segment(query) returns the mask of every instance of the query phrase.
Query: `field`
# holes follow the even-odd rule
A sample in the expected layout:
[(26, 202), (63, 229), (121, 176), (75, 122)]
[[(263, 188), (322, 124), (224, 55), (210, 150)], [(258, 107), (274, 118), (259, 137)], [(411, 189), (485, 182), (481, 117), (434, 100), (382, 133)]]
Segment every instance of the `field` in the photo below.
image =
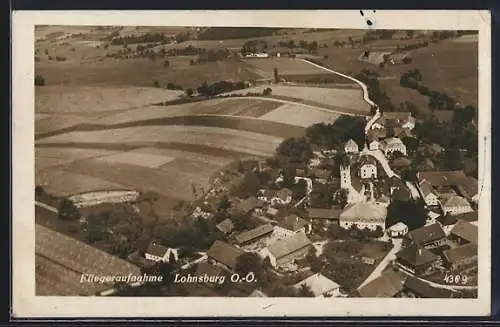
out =
[(259, 75), (263, 78), (274, 78), (274, 68), (278, 68), (278, 75), (300, 75), (323, 74), (329, 74), (326, 70), (321, 69), (302, 61), (290, 58), (278, 58), (258, 59), (252, 58), (250, 59), (245, 59), (242, 61), (251, 66), (250, 70)]
[(334, 113), (330, 113), (325, 110), (314, 110), (299, 104), (286, 104), (260, 117), (260, 119), (272, 121), (287, 124), (305, 127), (306, 128), (316, 123), (333, 123), (339, 115)]

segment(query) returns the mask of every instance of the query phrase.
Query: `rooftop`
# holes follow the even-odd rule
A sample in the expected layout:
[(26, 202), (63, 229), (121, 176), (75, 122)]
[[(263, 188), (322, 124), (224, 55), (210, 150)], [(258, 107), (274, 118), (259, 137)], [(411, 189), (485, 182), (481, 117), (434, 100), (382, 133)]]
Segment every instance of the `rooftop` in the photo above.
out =
[(311, 242), (304, 233), (301, 232), (294, 235), (275, 242), (270, 245), (268, 249), (271, 254), (278, 259), (301, 249), (305, 247), (309, 247), (312, 243)]
[(452, 195), (454, 196), (450, 196), (446, 201), (443, 206), (446, 207), (466, 207), (470, 206), (469, 202), (464, 198), (460, 196), (456, 195)]
[(308, 208), (307, 210), (309, 218), (314, 219), (338, 219), (341, 212), (341, 210), (337, 208), (326, 209), (318, 208)]
[(242, 244), (255, 239), (266, 235), (272, 233), (274, 229), (272, 225), (270, 224), (265, 224), (257, 227), (253, 229), (243, 232), (235, 237), (236, 240), (238, 244)]
[(293, 214), (283, 218), (279, 223), (278, 225), (281, 227), (291, 231), (297, 231), (306, 226), (309, 224), (306, 220), (294, 214)]
[(428, 264), (435, 261), (438, 257), (430, 251), (414, 243), (403, 249), (397, 253), (396, 252), (396, 257), (400, 260), (412, 266), (416, 267)]
[(207, 252), (207, 255), (217, 261), (227, 266), (232, 269), (234, 269), (236, 264), (237, 258), (244, 253), (242, 250), (220, 240), (216, 240), (212, 245)]
[(468, 244), (460, 246), (456, 248), (447, 250), (443, 252), (444, 255), (447, 261), (453, 264), (461, 261), (478, 255), (478, 248), (477, 244), (473, 243), (468, 243)]
[(468, 222), (459, 219), (451, 231), (451, 234), (459, 237), (469, 242), (473, 243), (477, 243), (478, 237), (478, 227)]
[(408, 226), (402, 222), (399, 222), (389, 227), (389, 229), (393, 231), (400, 232), (406, 230), (407, 230)]
[(227, 234), (231, 233), (234, 228), (232, 221), (228, 218), (216, 225), (216, 227), (217, 229), (225, 234)]
[(419, 245), (424, 245), (428, 243), (433, 242), (445, 238), (446, 236), (443, 230), (438, 223), (433, 224), (429, 225), (413, 230), (407, 234), (407, 237), (414, 242)]
[(358, 290), (359, 296), (367, 298), (388, 297), (392, 297), (401, 291), (402, 291), (405, 280), (404, 276), (398, 273), (391, 270), (388, 270), (379, 277), (366, 284)]
[(339, 284), (329, 279), (323, 275), (319, 273), (317, 273), (305, 279), (298, 283), (293, 286), (294, 288), (299, 289), (304, 285), (308, 286), (309, 288), (316, 297), (320, 296), (326, 293), (339, 288)]
[(345, 209), (340, 215), (339, 220), (344, 221), (360, 221), (377, 222), (384, 223), (386, 218), (387, 213), (387, 209), (385, 206), (377, 205), (370, 203), (364, 203), (360, 202), (350, 205), (348, 205)]
[(168, 249), (160, 244), (159, 244), (155, 242), (151, 242), (148, 247), (146, 251), (147, 254), (150, 254), (155, 256), (162, 257), (167, 253)]

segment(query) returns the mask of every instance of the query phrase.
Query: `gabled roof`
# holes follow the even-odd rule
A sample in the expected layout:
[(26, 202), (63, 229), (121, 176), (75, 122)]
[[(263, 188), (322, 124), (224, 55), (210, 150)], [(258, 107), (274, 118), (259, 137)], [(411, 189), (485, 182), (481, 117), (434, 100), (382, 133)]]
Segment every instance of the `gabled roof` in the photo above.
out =
[(366, 203), (360, 202), (350, 205), (348, 205), (343, 212), (339, 215), (339, 220), (344, 221), (362, 221), (377, 222), (384, 223), (386, 218), (387, 212), (387, 208), (384, 206), (378, 205), (371, 203)]
[(418, 173), (418, 177), (419, 181), (426, 180), (430, 183), (435, 187), (440, 186), (449, 186), (456, 185), (461, 179), (466, 178), (465, 173), (461, 170), (456, 171), (441, 171), (437, 172), (433, 171), (424, 171)]
[(308, 286), (308, 287), (316, 297), (320, 296), (326, 293), (339, 288), (340, 285), (321, 274), (317, 273), (301, 281), (293, 286), (294, 288), (299, 289), (304, 285)]
[(407, 167), (411, 166), (412, 162), (410, 159), (403, 157), (399, 157), (392, 160), (391, 165), (391, 166), (396, 167)]
[(435, 261), (438, 257), (430, 251), (414, 243), (413, 243), (408, 246), (397, 253), (396, 252), (396, 257), (400, 260), (409, 264), (412, 266), (416, 267), (428, 264)]
[(217, 229), (225, 234), (227, 234), (231, 233), (234, 228), (234, 226), (231, 220), (230, 219), (226, 219), (224, 220), (218, 224), (216, 226)]
[(268, 234), (272, 233), (274, 229), (272, 225), (270, 224), (264, 224), (248, 231), (243, 232), (235, 237), (236, 241), (240, 244), (253, 240)]
[(147, 254), (150, 254), (155, 256), (162, 257), (167, 253), (168, 249), (160, 244), (159, 244), (155, 242), (151, 242), (148, 247), (146, 251)]
[(405, 281), (404, 287), (408, 290), (424, 298), (451, 298), (453, 293), (450, 291), (445, 289), (437, 288), (431, 286), (427, 283), (418, 279), (418, 278), (411, 276)]
[(478, 220), (478, 211), (471, 211), (473, 212), (461, 213), (463, 214), (454, 215), (457, 221), (460, 220), (467, 222), (473, 222)]
[(345, 143), (345, 147), (354, 147), (358, 148), (358, 145), (354, 140), (350, 139)]
[(473, 243), (468, 243), (468, 244), (460, 246), (456, 248), (447, 250), (443, 252), (445, 258), (449, 263), (453, 264), (469, 258), (477, 257), (478, 253), (478, 248), (477, 244)]
[(395, 137), (391, 137), (384, 140), (386, 146), (396, 146), (403, 145), (404, 147), (404, 144), (400, 138)]
[(308, 217), (312, 219), (338, 219), (340, 215), (341, 211), (340, 209), (336, 208), (327, 209), (317, 208), (308, 208), (307, 211), (308, 213)]
[(466, 207), (470, 206), (469, 202), (464, 198), (460, 196), (456, 195), (452, 195), (454, 196), (450, 196), (446, 201), (443, 206), (446, 207)]
[(451, 231), (451, 234), (459, 237), (469, 242), (473, 243), (477, 243), (478, 237), (478, 227), (468, 222), (459, 219)]
[(295, 232), (308, 225), (309, 223), (304, 219), (294, 214), (287, 216), (278, 223), (279, 226), (288, 230)]
[(389, 229), (394, 231), (399, 232), (406, 230), (408, 227), (407, 225), (402, 222), (399, 222), (389, 227)]
[(269, 252), (277, 259), (281, 258), (305, 247), (309, 247), (312, 243), (311, 242), (304, 233), (301, 232), (294, 235), (275, 242), (271, 244), (268, 248)]
[(406, 277), (391, 270), (386, 271), (379, 277), (366, 284), (358, 290), (359, 296), (367, 298), (388, 297), (392, 297), (401, 291), (402, 291)]
[(232, 269), (234, 269), (237, 261), (238, 257), (244, 253), (242, 250), (220, 240), (216, 240), (212, 245), (207, 252), (208, 257), (212, 258), (217, 261), (227, 266)]
[(431, 194), (434, 194), (435, 196), (435, 193), (433, 189), (431, 184), (426, 180), (423, 180), (419, 185), (421, 190), (424, 197), (426, 197)]
[(407, 237), (415, 243), (419, 245), (424, 245), (428, 243), (433, 242), (445, 238), (446, 236), (443, 230), (438, 223), (433, 224), (429, 225), (413, 230), (407, 234)]

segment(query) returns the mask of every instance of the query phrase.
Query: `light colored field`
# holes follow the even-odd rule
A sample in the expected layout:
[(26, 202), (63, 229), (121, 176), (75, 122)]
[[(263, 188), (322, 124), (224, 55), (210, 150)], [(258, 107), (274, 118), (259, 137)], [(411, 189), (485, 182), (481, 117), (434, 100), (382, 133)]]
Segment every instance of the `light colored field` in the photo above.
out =
[(117, 110), (129, 109), (169, 100), (176, 98), (183, 93), (180, 91), (174, 91), (158, 88), (134, 87), (71, 87), (51, 86), (35, 87), (35, 111), (38, 113), (48, 113), (101, 112)]
[(124, 163), (143, 167), (148, 168), (156, 168), (166, 164), (176, 159), (175, 158), (160, 155), (144, 153), (140, 153), (133, 151), (128, 152), (120, 153), (108, 156), (100, 157), (94, 160), (111, 164), (114, 163)]
[(68, 148), (46, 148), (42, 147), (40, 148), (36, 147), (35, 150), (35, 158), (50, 158), (59, 159), (78, 160), (98, 157), (103, 156), (108, 156), (119, 153), (118, 151), (105, 150), (101, 149), (90, 149)]
[(274, 68), (278, 68), (278, 75), (299, 75), (304, 74), (308, 75), (315, 74), (331, 74), (328, 72), (308, 64), (302, 61), (291, 58), (271, 58), (259, 59), (252, 58), (242, 60), (253, 68), (250, 69), (255, 73), (259, 75), (263, 78), (274, 78)]
[[(334, 106), (351, 110), (362, 111), (368, 111), (368, 104), (363, 99), (361, 89), (344, 89), (322, 88), (312, 87), (294, 86), (274, 85), (271, 87), (272, 91), (272, 95), (282, 96), (309, 101), (313, 101), (320, 104), (324, 104), (330, 106)], [(268, 86), (260, 86), (249, 89), (231, 92), (234, 94), (244, 94), (247, 92), (254, 92), (261, 93)]]
[(308, 127), (316, 123), (333, 123), (339, 115), (333, 113), (329, 113), (325, 111), (316, 110), (297, 104), (286, 104), (260, 117), (261, 119), (271, 121), (288, 124), (305, 127)]
[(239, 157), (235, 156), (234, 157), (228, 156), (222, 156), (208, 155), (201, 153), (190, 152), (170, 149), (160, 148), (145, 147), (134, 150), (138, 153), (151, 154), (161, 155), (168, 157), (179, 158), (201, 162), (211, 165), (214, 165), (222, 167), (228, 164)]
[(235, 151), (243, 152), (255, 155), (261, 155), (266, 156), (272, 154), (283, 138), (281, 138), (255, 133), (225, 128), (194, 126), (141, 126), (135, 127), (103, 130), (101, 131), (77, 132), (71, 132), (46, 138), (38, 141), (38, 144), (55, 143), (76, 143), (141, 144), (147, 143), (170, 142), (201, 145)]
[(36, 185), (42, 185), (48, 192), (58, 196), (66, 196), (81, 193), (103, 190), (126, 189), (126, 187), (117, 183), (114, 183), (107, 180), (93, 177), (87, 174), (89, 170), (82, 170), (81, 173), (52, 169), (42, 169), (36, 166)]

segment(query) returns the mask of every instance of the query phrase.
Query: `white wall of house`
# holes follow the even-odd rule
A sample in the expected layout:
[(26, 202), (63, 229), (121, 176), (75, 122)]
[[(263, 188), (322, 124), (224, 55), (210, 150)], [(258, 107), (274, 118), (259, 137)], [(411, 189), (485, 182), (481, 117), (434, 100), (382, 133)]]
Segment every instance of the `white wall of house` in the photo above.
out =
[(376, 178), (377, 176), (377, 168), (375, 165), (371, 164), (363, 164), (365, 165), (361, 166), (360, 172), (361, 178)]
[(403, 155), (407, 155), (406, 148), (404, 145), (405, 144), (390, 144), (392, 145), (388, 145), (385, 149), (385, 155), (387, 155), (397, 151), (401, 152)]
[(356, 225), (358, 229), (363, 229), (367, 228), (373, 231), (377, 230), (377, 226), (380, 226), (384, 231), (385, 227), (385, 223), (377, 222), (366, 222), (360, 221), (356, 222), (348, 221), (340, 221), (339, 224), (342, 228), (349, 229), (351, 226)]
[(372, 141), (369, 145), (369, 150), (370, 150), (374, 151), (379, 149), (380, 143), (381, 142), (379, 142), (375, 140), (376, 141)]
[(429, 206), (437, 206), (439, 204), (439, 200), (437, 196), (435, 194), (431, 193), (429, 193), (424, 199), (425, 203)]
[(468, 206), (443, 206), (443, 210), (447, 213), (449, 213), (452, 215), (456, 215), (464, 213), (472, 212), (473, 210), (470, 205)]

